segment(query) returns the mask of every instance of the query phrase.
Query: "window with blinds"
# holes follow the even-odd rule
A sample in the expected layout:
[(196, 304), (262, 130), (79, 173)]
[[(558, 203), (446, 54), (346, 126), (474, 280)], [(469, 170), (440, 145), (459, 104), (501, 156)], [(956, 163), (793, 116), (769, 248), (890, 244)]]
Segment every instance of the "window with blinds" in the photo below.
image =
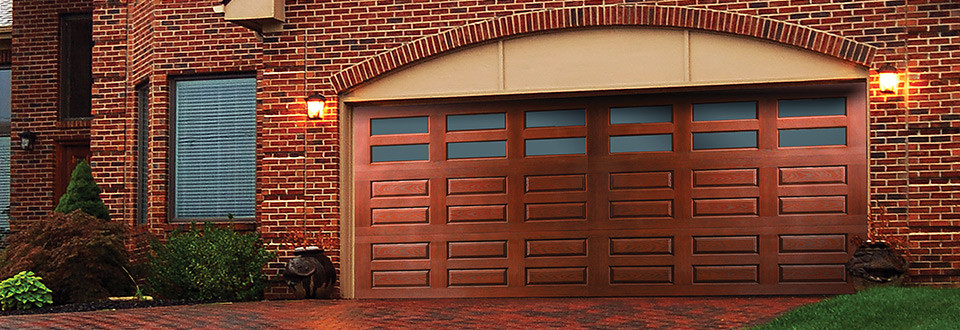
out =
[(9, 230), (10, 195), (10, 189), (11, 137), (11, 71), (8, 67), (7, 69), (0, 69), (0, 230)]
[(226, 219), (230, 213), (237, 219), (254, 218), (255, 202), (255, 139), (256, 117), (256, 78), (225, 78), (217, 79), (175, 81), (174, 93), (174, 115), (173, 210), (174, 220), (184, 221)]

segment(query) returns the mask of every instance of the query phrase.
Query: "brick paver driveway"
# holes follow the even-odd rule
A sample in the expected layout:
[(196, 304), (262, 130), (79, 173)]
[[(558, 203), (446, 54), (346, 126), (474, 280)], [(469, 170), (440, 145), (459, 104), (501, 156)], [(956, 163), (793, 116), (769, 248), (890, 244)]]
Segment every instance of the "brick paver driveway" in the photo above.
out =
[(397, 328), (420, 329), (445, 328), (639, 328), (694, 329), (739, 328), (763, 323), (784, 312), (805, 304), (819, 301), (823, 297), (698, 297), (694, 298), (536, 298), (514, 299), (460, 299), (271, 301), (162, 307), (106, 311), (0, 317), (0, 328), (83, 329), (100, 328), (175, 329), (194, 328), (217, 329), (241, 329), (260, 328), (283, 329), (326, 328)]

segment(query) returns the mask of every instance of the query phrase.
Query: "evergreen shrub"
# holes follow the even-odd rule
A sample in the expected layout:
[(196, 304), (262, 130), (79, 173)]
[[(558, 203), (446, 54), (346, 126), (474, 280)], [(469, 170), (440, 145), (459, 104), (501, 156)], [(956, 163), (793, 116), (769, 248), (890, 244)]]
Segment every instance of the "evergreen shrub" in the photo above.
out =
[(202, 301), (245, 301), (262, 299), (267, 280), (261, 271), (267, 263), (275, 258), (275, 254), (265, 249), (256, 233), (241, 234), (229, 229), (216, 228), (207, 222), (201, 229), (195, 226), (189, 231), (175, 231), (168, 238), (166, 244), (151, 242), (152, 253), (148, 258), (148, 272), (147, 282), (152, 294), (166, 299), (184, 299)]
[(110, 221), (109, 211), (99, 196), (101, 190), (94, 180), (92, 174), (92, 169), (85, 161), (81, 160), (76, 166), (72, 173), (70, 181), (66, 191), (61, 197), (57, 206), (55, 212), (66, 214), (78, 209), (82, 210), (86, 213), (100, 219), (106, 220)]

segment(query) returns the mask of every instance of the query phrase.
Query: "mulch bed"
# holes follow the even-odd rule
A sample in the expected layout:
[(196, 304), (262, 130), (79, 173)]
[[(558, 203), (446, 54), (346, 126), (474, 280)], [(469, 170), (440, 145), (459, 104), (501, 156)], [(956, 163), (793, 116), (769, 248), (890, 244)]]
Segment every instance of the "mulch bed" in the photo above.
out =
[(203, 302), (188, 300), (160, 300), (144, 301), (132, 300), (130, 301), (100, 301), (59, 305), (53, 305), (26, 310), (14, 310), (0, 311), (0, 316), (23, 315), (33, 314), (56, 313), (81, 312), (88, 311), (123, 309), (164, 306), (183, 305), (201, 303)]

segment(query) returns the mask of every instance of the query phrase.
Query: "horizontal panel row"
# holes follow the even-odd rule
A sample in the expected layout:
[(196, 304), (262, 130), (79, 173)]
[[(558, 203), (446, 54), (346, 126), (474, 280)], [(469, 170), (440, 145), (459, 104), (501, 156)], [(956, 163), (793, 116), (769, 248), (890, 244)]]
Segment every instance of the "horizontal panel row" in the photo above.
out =
[[(842, 283), (847, 281), (845, 264), (788, 264), (778, 266), (778, 283), (801, 283), (805, 282)], [(731, 283), (759, 284), (759, 265), (695, 265), (692, 272), (694, 284)], [(675, 284), (675, 266), (663, 265), (661, 266), (609, 266), (609, 284)], [(545, 285), (586, 285), (588, 280), (588, 267), (542, 267), (538, 268), (525, 268), (523, 284), (528, 286)], [(447, 286), (452, 287), (491, 286), (508, 286), (508, 268), (482, 268), (480, 269), (447, 269)], [(398, 270), (394, 271), (372, 271), (372, 288), (405, 288), (430, 287), (430, 270)]]
[[(843, 234), (810, 234), (808, 235), (779, 235), (779, 245), (778, 252), (783, 254), (828, 252), (847, 253), (847, 236)], [(692, 236), (693, 254), (760, 254), (760, 238), (756, 235), (738, 235), (734, 236)], [(673, 237), (609, 237), (609, 256), (640, 256), (673, 255), (675, 243)], [(570, 239), (525, 239), (523, 256), (531, 258), (543, 257), (588, 256), (586, 237)], [(490, 241), (458, 241), (446, 243), (447, 257), (453, 259), (507, 258), (507, 240), (492, 240)], [(407, 260), (426, 260), (430, 258), (430, 242), (412, 242), (410, 243), (379, 243), (371, 245), (371, 260), (376, 261)]]
[[(778, 100), (778, 118), (817, 116), (846, 116), (846, 98), (818, 98), (812, 99)], [(757, 119), (757, 102), (752, 101), (744, 102), (702, 103), (693, 105), (693, 121), (707, 121)], [(611, 125), (624, 124), (665, 123), (673, 122), (673, 108), (670, 104), (656, 106), (614, 107), (609, 109), (609, 121)], [(573, 126), (585, 126), (585, 110), (581, 109), (568, 110), (529, 111), (525, 114), (526, 128)], [(423, 116), (411, 117), (387, 118), (370, 119), (371, 135), (409, 134), (428, 133), (428, 116)], [(506, 129), (506, 113), (485, 113), (483, 114), (451, 115), (446, 116), (447, 131), (455, 131)]]
[[(828, 184), (846, 184), (846, 166), (824, 166), (822, 167), (788, 167), (779, 169), (779, 185)], [(693, 187), (759, 186), (758, 168), (746, 168), (742, 169), (693, 170)], [(669, 171), (660, 172), (644, 172), (610, 173), (610, 190), (673, 188), (673, 173)], [(567, 174), (565, 175), (547, 175), (525, 176), (525, 192), (543, 192), (586, 191), (586, 174)], [(506, 177), (483, 177), (481, 178), (452, 178), (447, 180), (447, 190), (450, 195), (469, 194), (485, 194), (506, 193)], [(429, 190), (428, 179), (413, 180), (377, 181), (371, 183), (371, 197), (427, 196)]]
[[(804, 196), (779, 198), (779, 214), (788, 215), (815, 214), (846, 214), (846, 196), (840, 196)], [(653, 218), (672, 218), (674, 214), (673, 200), (641, 200), (637, 201), (609, 201), (609, 220)], [(758, 216), (759, 198), (726, 198), (724, 199), (693, 199), (693, 215), (697, 217), (738, 216)], [(524, 203), (524, 221), (587, 220), (587, 202), (564, 202), (562, 203)], [(460, 205), (447, 207), (447, 223), (492, 222), (507, 222), (507, 204), (494, 204), (492, 205)], [(403, 208), (377, 208), (371, 210), (371, 225), (405, 225), (429, 223), (429, 207), (405, 207)]]

